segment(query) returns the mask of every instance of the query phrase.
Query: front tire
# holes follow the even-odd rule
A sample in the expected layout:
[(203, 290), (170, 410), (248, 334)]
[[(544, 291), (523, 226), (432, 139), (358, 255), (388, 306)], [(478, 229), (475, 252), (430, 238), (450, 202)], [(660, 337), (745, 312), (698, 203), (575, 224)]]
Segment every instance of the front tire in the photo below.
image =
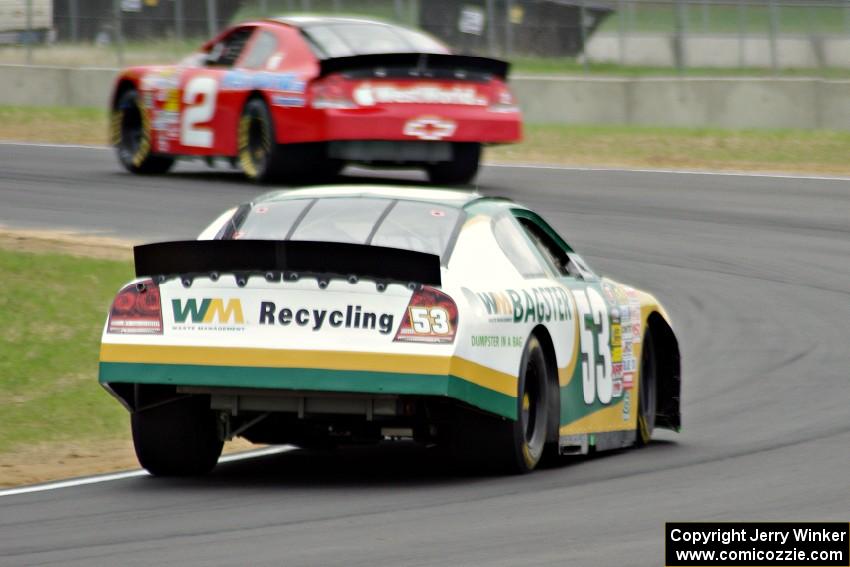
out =
[(544, 350), (537, 338), (533, 335), (528, 339), (522, 359), (520, 376), (518, 381), (517, 420), (512, 420), (470, 411), (465, 411), (455, 425), (455, 454), (459, 459), (477, 465), (517, 474), (530, 472), (538, 465), (544, 452), (547, 436), (548, 405), (547, 401), (548, 373)]
[(655, 424), (657, 405), (657, 370), (655, 349), (651, 334), (648, 330), (644, 338), (641, 361), (637, 423), (636, 440), (636, 445), (640, 447), (645, 446), (650, 443)]
[(427, 165), (426, 170), (430, 182), (435, 184), (456, 185), (468, 184), (476, 177), (479, 168), (482, 148), (481, 143), (453, 143), (453, 156), (451, 161)]
[(146, 113), (140, 103), (138, 93), (135, 89), (127, 89), (119, 98), (112, 117), (112, 137), (119, 161), (125, 169), (136, 174), (163, 174), (170, 170), (174, 163), (174, 159), (167, 156), (157, 155), (152, 152), (149, 120)]
[(219, 435), (215, 415), (209, 408), (209, 399), (205, 397), (188, 397), (131, 413), (132, 433), (136, 455), (141, 466), (155, 476), (189, 476), (205, 474), (214, 468), (222, 452), (223, 442)]

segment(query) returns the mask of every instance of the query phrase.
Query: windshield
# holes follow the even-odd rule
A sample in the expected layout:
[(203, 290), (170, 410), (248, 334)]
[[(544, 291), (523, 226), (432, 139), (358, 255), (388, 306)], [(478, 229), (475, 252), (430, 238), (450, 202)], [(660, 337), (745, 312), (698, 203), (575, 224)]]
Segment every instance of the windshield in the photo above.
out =
[(220, 239), (298, 240), (366, 244), (423, 252), (445, 257), (450, 249), (460, 223), (462, 212), (458, 209), (428, 202), (356, 197), (351, 198), (299, 199), (260, 203), (250, 208), (240, 207), (219, 234)]
[(398, 53), (434, 53), (445, 54), (449, 52), (445, 46), (425, 34), (405, 28), (383, 24), (364, 22), (347, 22), (315, 25), (303, 28), (303, 32), (310, 41), (317, 56), (321, 58), (329, 58), (373, 54)]

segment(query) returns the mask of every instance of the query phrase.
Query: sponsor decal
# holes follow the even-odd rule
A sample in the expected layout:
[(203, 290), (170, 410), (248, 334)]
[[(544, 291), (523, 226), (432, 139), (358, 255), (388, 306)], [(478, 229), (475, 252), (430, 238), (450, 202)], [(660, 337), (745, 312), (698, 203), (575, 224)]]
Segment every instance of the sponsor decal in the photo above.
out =
[(483, 32), (486, 19), (484, 10), (479, 6), (467, 5), (462, 8), (458, 22), (458, 30), (462, 33), (480, 36)]
[(207, 298), (198, 299), (172, 299), (172, 308), (175, 328), (179, 330), (219, 330), (224, 331), (243, 330), (245, 322), (241, 301), (237, 299)]
[(410, 120), (405, 123), (403, 130), (404, 135), (418, 138), (422, 140), (431, 141), (440, 140), (444, 138), (453, 136), (457, 129), (457, 125), (454, 121), (448, 120), (433, 116), (434, 117), (421, 117)]
[(621, 380), (614, 379), (612, 383), (612, 398), (618, 398), (622, 396), (623, 392), (623, 384)]
[(174, 89), (179, 88), (179, 76), (176, 69), (172, 68), (167, 68), (150, 72), (141, 78), (140, 87), (143, 90), (151, 90)]
[(471, 338), (471, 346), (481, 348), (522, 348), (524, 345), (522, 336), (488, 335), (473, 335)]
[(368, 330), (376, 330), (380, 333), (386, 335), (392, 331), (394, 316), (389, 313), (380, 313), (364, 311), (360, 305), (348, 305), (344, 308), (336, 310), (287, 307), (278, 308), (274, 302), (264, 301), (260, 303), (259, 324), (272, 326), (276, 325), (287, 326), (292, 325), (309, 328), (314, 332), (318, 332), (327, 327)]
[(508, 289), (503, 291), (477, 293), (478, 297), (484, 306), (491, 322), (510, 322), (515, 323), (561, 321), (572, 320), (573, 315), (570, 309), (571, 302), (566, 290), (560, 287), (551, 286), (519, 290)]
[(178, 125), (179, 123), (179, 113), (175, 111), (168, 111), (162, 110), (162, 111), (153, 111), (152, 129), (157, 131), (168, 130)]
[(403, 86), (390, 83), (374, 83), (366, 81), (359, 84), (353, 91), (352, 95), (355, 102), (361, 106), (373, 106), (377, 104), (444, 104), (474, 106), (488, 106), (488, 101), (486, 97), (480, 95), (474, 86), (464, 86), (458, 85), (447, 87), (436, 84), (417, 84), (410, 86)]
[(631, 413), (632, 397), (632, 391), (626, 391), (623, 396), (622, 417), (622, 421), (629, 421)]
[(271, 101), (274, 106), (287, 107), (305, 107), (306, 102), (303, 96), (276, 95), (272, 95)]
[(226, 72), (222, 78), (221, 83), (221, 90), (245, 90), (256, 89), (304, 94), (306, 87), (306, 83), (298, 74), (290, 72), (279, 73), (273, 72), (259, 72), (255, 73), (236, 70)]

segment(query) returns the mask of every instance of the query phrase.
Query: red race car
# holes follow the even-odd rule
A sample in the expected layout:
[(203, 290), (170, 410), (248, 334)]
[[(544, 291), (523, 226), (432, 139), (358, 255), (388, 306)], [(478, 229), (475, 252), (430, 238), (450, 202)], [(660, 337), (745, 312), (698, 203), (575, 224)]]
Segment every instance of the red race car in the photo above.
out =
[(521, 139), (521, 116), (506, 82), (509, 64), (495, 59), (451, 54), (446, 46), (418, 31), (385, 23), (360, 19), (329, 17), (284, 17), (235, 25), (177, 65), (132, 67), (119, 74), (112, 99), (112, 138), (122, 164), (133, 173), (165, 173), (178, 157), (227, 158), (256, 181), (295, 181), (316, 180), (337, 174), (348, 163), (423, 167), (433, 183), (467, 183), (476, 176), (483, 144), (510, 143)]

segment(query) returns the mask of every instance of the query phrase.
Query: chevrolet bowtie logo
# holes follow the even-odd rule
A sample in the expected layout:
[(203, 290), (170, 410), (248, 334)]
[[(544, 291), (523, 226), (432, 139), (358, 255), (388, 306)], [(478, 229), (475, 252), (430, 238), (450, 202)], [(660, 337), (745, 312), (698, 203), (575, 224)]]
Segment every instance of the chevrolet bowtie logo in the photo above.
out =
[(421, 117), (408, 121), (405, 125), (403, 131), (404, 135), (430, 141), (437, 140), (453, 136), (456, 130), (457, 126), (455, 122), (437, 117)]

